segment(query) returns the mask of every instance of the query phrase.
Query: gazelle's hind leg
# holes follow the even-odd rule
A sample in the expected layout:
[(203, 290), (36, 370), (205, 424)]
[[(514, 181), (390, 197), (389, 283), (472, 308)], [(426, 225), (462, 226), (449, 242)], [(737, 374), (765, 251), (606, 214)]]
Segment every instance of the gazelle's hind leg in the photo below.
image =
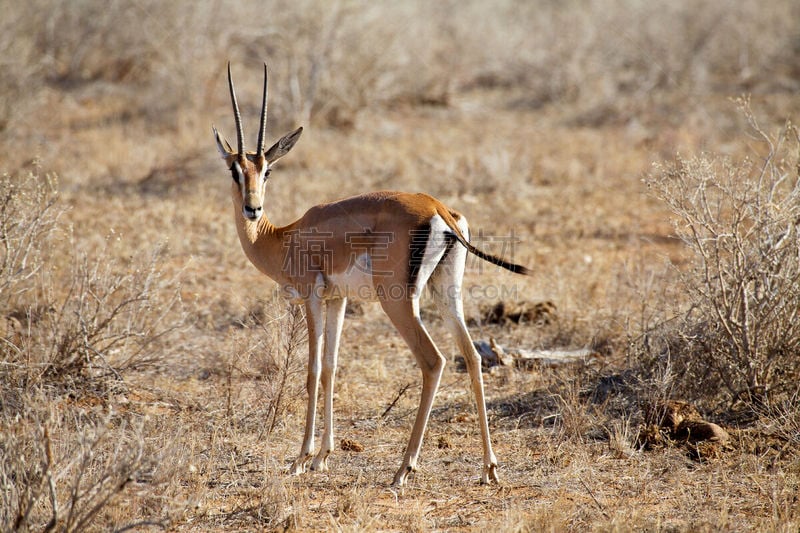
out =
[(434, 399), (445, 364), (445, 359), (437, 349), (420, 320), (419, 314), (418, 297), (408, 300), (385, 300), (381, 301), (384, 310), (413, 353), (422, 373), (423, 379), (422, 390), (419, 407), (406, 451), (402, 463), (395, 476), (392, 485), (398, 487), (403, 486), (410, 472), (415, 471), (422, 442)]
[[(486, 408), (480, 356), (475, 348), (465, 322), (464, 317), (461, 290), (467, 252), (464, 248), (456, 243), (435, 270), (429, 282), (432, 294), (446, 326), (452, 335), (465, 361), (477, 407), (483, 450), (483, 463), (481, 483), (499, 482), (497, 471), (497, 461), (492, 448)], [(467, 236), (466, 220), (462, 218), (459, 222), (463, 233)]]

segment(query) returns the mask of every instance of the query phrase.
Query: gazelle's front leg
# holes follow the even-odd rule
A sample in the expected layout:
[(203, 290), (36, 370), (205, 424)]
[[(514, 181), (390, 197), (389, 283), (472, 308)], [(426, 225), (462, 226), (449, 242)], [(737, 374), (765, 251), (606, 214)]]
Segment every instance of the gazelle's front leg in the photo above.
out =
[(309, 359), (307, 373), (307, 392), (308, 398), (304, 436), (299, 455), (292, 465), (290, 471), (293, 476), (305, 472), (306, 465), (314, 453), (314, 442), (316, 407), (321, 371), (323, 324), (322, 300), (313, 293), (305, 302), (306, 316), (308, 331)]
[(324, 392), (324, 428), (320, 450), (313, 460), (311, 470), (328, 471), (327, 459), (334, 446), (333, 426), (334, 422), (333, 409), (334, 382), (337, 365), (339, 345), (346, 307), (346, 299), (327, 300), (326, 306), (324, 354), (322, 364), (321, 380)]

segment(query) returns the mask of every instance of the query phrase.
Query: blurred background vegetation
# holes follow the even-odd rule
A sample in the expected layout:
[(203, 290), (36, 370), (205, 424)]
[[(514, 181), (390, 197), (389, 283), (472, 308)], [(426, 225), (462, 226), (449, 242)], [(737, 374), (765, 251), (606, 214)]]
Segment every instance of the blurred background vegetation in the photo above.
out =
[[(591, 125), (632, 121), (647, 108), (656, 108), (646, 115), (655, 120), (679, 120), (685, 107), (698, 95), (797, 92), (800, 75), (800, 5), (792, 0), (765, 2), (732, 0), (667, 2), (584, 0), (527, 2), (515, 0), (426, 2), (418, 0), (391, 3), (345, 0), (162, 2), (99, 1), (3, 0), (0, 30), (0, 130), (6, 135), (21, 135), (48, 128), (28, 122), (24, 117), (52, 91), (88, 98), (115, 96), (124, 102), (115, 115), (120, 120), (146, 119), (152, 128), (179, 128), (186, 116), (203, 115), (226, 95), (217, 89), (227, 60), (255, 69), (266, 60), (273, 75), (271, 110), (280, 122), (308, 122), (336, 126), (352, 124), (361, 109), (412, 103), (447, 104), (454, 98), (477, 89), (509, 90), (506, 105), (532, 108), (553, 105), (574, 107), (574, 120)], [(260, 83), (256, 75), (240, 83)]]

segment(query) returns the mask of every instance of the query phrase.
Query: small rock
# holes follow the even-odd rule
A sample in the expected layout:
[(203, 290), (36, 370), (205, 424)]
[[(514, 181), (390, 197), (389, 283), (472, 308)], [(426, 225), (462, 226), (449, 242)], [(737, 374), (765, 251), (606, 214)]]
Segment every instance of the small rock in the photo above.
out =
[(724, 443), (730, 440), (728, 433), (718, 425), (713, 423), (702, 420), (685, 420), (679, 424), (673, 436), (679, 440), (685, 440), (692, 443), (696, 443), (702, 441), (707, 441)]

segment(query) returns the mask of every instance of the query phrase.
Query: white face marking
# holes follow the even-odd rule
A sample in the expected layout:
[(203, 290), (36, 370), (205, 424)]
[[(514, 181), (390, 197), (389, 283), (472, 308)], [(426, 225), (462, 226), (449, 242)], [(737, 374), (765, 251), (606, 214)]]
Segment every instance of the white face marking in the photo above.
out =
[(238, 161), (234, 161), (231, 170), (233, 176), (238, 184), (242, 188), (244, 180), (243, 171)]
[(238, 180), (240, 191), (242, 195), (243, 204), (246, 205), (246, 187), (244, 173), (237, 161), (235, 164), (238, 170), (238, 174), (239, 178)]

